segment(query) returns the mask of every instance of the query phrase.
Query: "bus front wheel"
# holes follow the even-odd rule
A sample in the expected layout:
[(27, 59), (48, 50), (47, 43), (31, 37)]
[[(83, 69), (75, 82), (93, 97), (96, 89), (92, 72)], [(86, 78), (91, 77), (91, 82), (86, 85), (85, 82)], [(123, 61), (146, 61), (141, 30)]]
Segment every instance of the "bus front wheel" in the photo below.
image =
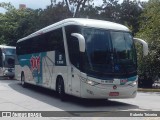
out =
[(57, 85), (56, 90), (61, 100), (64, 101), (66, 100), (66, 96), (64, 88), (64, 84), (63, 79), (59, 77), (57, 81)]

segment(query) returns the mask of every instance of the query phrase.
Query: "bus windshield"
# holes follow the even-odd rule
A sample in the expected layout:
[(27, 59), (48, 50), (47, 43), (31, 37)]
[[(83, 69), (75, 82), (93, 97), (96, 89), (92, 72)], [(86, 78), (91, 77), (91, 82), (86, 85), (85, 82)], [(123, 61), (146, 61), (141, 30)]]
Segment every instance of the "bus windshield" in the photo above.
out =
[(15, 56), (13, 55), (5, 55), (5, 58), (4, 67), (10, 68), (14, 68), (15, 60)]
[(87, 28), (83, 28), (82, 33), (84, 35), (86, 42), (86, 53), (85, 55), (87, 59), (85, 62), (85, 69), (88, 74), (93, 76), (102, 78), (106, 79), (106, 77), (123, 77), (121, 78), (129, 77), (135, 75), (136, 75), (136, 53), (132, 37), (129, 32), (117, 31), (105, 30), (101, 29)]
[(3, 50), (2, 50), (5, 56), (4, 57), (5, 61), (4, 59), (4, 67), (9, 68), (13, 68), (14, 66), (16, 50), (15, 48), (3, 48)]
[(16, 49), (10, 48), (3, 48), (3, 53), (6, 55), (15, 55), (16, 51)]

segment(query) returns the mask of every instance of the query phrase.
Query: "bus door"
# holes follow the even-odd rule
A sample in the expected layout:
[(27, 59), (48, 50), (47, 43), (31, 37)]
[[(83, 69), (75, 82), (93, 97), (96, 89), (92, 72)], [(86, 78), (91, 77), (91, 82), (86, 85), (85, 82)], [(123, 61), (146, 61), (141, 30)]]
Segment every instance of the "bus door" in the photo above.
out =
[(76, 67), (71, 67), (71, 80), (72, 90), (72, 94), (76, 96), (80, 96), (80, 87), (81, 89), (80, 78), (79, 77), (81, 73), (80, 72)]

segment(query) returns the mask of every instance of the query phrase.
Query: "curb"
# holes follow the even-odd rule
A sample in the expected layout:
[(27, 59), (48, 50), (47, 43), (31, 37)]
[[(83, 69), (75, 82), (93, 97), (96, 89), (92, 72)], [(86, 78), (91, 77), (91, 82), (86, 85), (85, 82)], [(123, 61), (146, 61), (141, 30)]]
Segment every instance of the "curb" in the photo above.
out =
[(142, 88), (138, 88), (138, 91), (143, 92), (160, 92), (160, 89), (151, 89), (147, 88), (149, 89)]

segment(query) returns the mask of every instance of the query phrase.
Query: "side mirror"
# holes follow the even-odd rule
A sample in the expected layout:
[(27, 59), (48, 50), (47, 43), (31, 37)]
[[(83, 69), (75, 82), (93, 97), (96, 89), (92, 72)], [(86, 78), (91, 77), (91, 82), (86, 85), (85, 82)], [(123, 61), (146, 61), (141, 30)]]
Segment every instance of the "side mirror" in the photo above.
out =
[(71, 35), (77, 38), (78, 38), (79, 44), (80, 53), (81, 52), (85, 52), (85, 47), (86, 49), (85, 43), (85, 39), (81, 34), (77, 33), (72, 33)]
[(148, 55), (148, 50), (149, 52), (148, 48), (148, 44), (143, 40), (139, 38), (134, 38), (132, 39), (139, 43), (143, 45), (143, 55), (146, 56)]
[(5, 60), (5, 55), (6, 54), (2, 53), (3, 59), (4, 62)]

